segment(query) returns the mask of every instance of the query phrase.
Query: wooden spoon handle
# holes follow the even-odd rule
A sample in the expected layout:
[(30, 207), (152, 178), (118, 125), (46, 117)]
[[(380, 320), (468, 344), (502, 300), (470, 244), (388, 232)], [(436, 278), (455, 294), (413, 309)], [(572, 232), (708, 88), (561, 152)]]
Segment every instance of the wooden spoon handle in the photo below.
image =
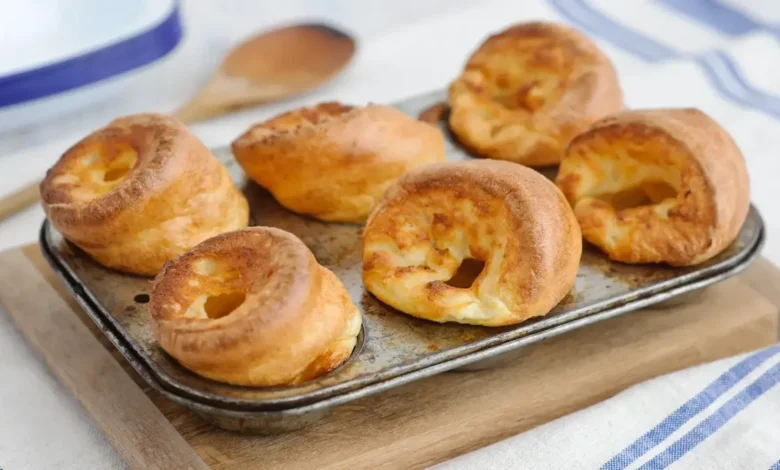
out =
[(172, 114), (172, 116), (185, 124), (189, 124), (214, 118), (228, 113), (232, 111), (232, 109), (218, 107), (211, 104), (198, 101), (192, 101)]
[(258, 86), (244, 79), (232, 77), (219, 69), (210, 79), (208, 83), (188, 102), (181, 108), (174, 112), (173, 116), (185, 124), (189, 124), (218, 117), (246, 108), (285, 98), (296, 94), (293, 90), (280, 86)]
[(2, 221), (34, 204), (38, 202), (40, 198), (39, 192), (38, 183), (31, 183), (18, 190), (0, 200), (0, 221)]

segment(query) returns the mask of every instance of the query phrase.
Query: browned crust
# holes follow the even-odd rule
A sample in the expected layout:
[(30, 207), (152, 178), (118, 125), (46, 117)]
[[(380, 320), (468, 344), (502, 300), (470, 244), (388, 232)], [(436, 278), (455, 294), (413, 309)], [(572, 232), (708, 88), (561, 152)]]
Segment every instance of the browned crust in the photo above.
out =
[[(611, 259), (632, 263), (665, 263), (678, 266), (695, 265), (710, 259), (728, 247), (735, 239), (749, 211), (750, 189), (744, 157), (729, 134), (716, 122), (700, 110), (690, 108), (625, 111), (601, 120), (573, 140), (568, 147), (556, 182), (573, 205), (586, 239), (606, 251)], [(652, 205), (615, 211), (611, 206), (599, 202), (594, 206), (579, 203), (588, 197), (586, 181), (595, 181), (603, 177), (599, 153), (629, 152), (644, 165), (673, 169), (680, 177), (681, 184), (667, 219), (662, 219), (653, 214)], [(615, 221), (629, 233), (624, 240), (611, 246), (603, 240), (604, 227)]]
[[(248, 222), (248, 205), (242, 194), (235, 188), (227, 171), (202, 143), (179, 122), (167, 116), (156, 114), (140, 114), (117, 119), (86, 137), (67, 150), (47, 173), (40, 186), (43, 207), (51, 223), (66, 237), (103, 265), (135, 274), (155, 275), (166, 261), (179, 255), (192, 246), (213, 235), (246, 226)], [(57, 178), (76, 173), (81, 158), (91, 152), (105, 152), (109, 161), (116, 146), (128, 146), (138, 153), (137, 163), (118, 186), (106, 193), (89, 200), (74, 200), (73, 193), (83, 183), (61, 184)]]
[[(366, 288), (383, 301), (408, 314), (436, 321), (453, 321), (491, 326), (514, 324), (529, 318), (547, 314), (573, 287), (581, 253), (581, 234), (572, 211), (562, 194), (551, 182), (535, 171), (509, 162), (494, 161), (439, 162), (413, 171), (400, 178), (386, 193), (368, 220), (363, 236), (364, 256), (363, 277)], [(470, 256), (486, 262), (485, 268), (470, 289), (458, 289), (444, 283), (456, 270), (462, 259)], [(470, 307), (466, 306), (461, 310), (451, 308), (450, 301), (462, 295), (473, 303), (472, 295), (480, 299), (495, 298), (505, 306), (484, 318), (475, 319), (465, 313)], [(397, 263), (387, 249), (388, 245), (410, 259), (422, 250), (427, 253), (424, 264)], [(453, 254), (464, 249), (468, 252), (462, 256)]]
[[(559, 164), (563, 149), (570, 139), (594, 121), (623, 108), (623, 97), (613, 65), (590, 39), (574, 29), (554, 23), (529, 22), (516, 25), (489, 37), (470, 57), (461, 75), (450, 85), (449, 96), (451, 110), (449, 121), (451, 129), (465, 146), (480, 156), (511, 161), (532, 166)], [(496, 93), (510, 98), (517, 104), (510, 107), (498, 101)], [(540, 90), (540, 96), (533, 96), (536, 89)]]
[(378, 105), (351, 107), (332, 102), (320, 104), (313, 108), (301, 108), (254, 126), (233, 142), (232, 147), (235, 158), (253, 180), (270, 191), (281, 204), (294, 211), (328, 221), (349, 222), (362, 222), (386, 188), (395, 179), (409, 169), (445, 159), (444, 138), (438, 129), (416, 120), (391, 107)]
[[(233, 384), (255, 386), (291, 385), (315, 378), (330, 371), (349, 357), (359, 330), (360, 314), (336, 276), (318, 264), (307, 247), (293, 234), (271, 227), (253, 227), (216, 236), (198, 245), (166, 265), (153, 282), (150, 305), (155, 335), (161, 347), (189, 369), (208, 378)], [(227, 292), (243, 292), (246, 300), (229, 315), (216, 319), (186, 317), (187, 310), (199, 296), (223, 294)], [(213, 273), (200, 271), (197, 264), (203, 260), (215, 261), (220, 267)]]

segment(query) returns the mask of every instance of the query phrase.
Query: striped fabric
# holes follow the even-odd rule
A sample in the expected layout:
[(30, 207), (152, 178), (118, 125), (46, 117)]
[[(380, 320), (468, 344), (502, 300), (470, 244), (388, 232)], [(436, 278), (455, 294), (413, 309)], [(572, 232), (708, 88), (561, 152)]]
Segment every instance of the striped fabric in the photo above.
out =
[[(780, 344), (754, 353), (683, 371), (640, 384), (603, 403), (438, 466), (446, 469), (575, 468), (604, 470), (686, 468), (701, 469), (780, 469)], [(624, 86), (629, 107), (696, 106), (711, 114), (732, 133), (745, 154), (753, 181), (758, 173), (780, 171), (775, 149), (780, 147), (780, 0), (548, 0), (538, 2), (537, 17), (569, 23), (596, 39), (614, 61)], [(778, 193), (775, 189), (753, 185), (753, 200), (771, 212)], [(776, 218), (769, 216), (769, 233)], [(776, 251), (778, 246), (771, 242), (768, 249)]]
[(780, 370), (780, 344), (752, 353), (660, 377), (634, 387), (602, 403), (531, 430), (522, 434), (439, 465), (436, 469), (591, 469), (612, 470), (635, 469), (765, 469), (780, 470)]
[[(657, 62), (674, 59), (691, 61), (699, 65), (715, 88), (726, 98), (740, 105), (762, 111), (776, 118), (780, 118), (780, 98), (771, 92), (751, 85), (738, 63), (722, 45), (724, 37), (738, 37), (749, 33), (764, 32), (771, 34), (780, 27), (756, 22), (739, 12), (713, 0), (657, 0), (653, 2), (633, 1), (619, 3), (579, 0), (549, 0), (551, 4), (563, 18), (580, 29), (603, 38), (649, 62)], [(710, 28), (709, 34), (711, 38), (700, 38), (701, 45), (695, 50), (684, 50), (679, 43), (689, 40), (688, 35), (696, 34), (689, 28), (682, 29), (678, 37), (666, 36), (672, 30), (656, 29), (653, 34), (647, 34), (626, 25), (597, 7), (599, 3), (619, 7), (619, 14), (635, 22), (638, 18), (636, 9), (659, 17), (659, 23), (663, 22), (665, 16), (681, 16), (678, 21), (693, 21)], [(654, 37), (662, 33), (664, 37)]]
[[(727, 370), (695, 396), (683, 404), (654, 427), (616, 455), (601, 467), (605, 470), (623, 470), (640, 460), (640, 458), (667, 442), (668, 446), (638, 468), (643, 469), (658, 469), (667, 467), (694, 449), (700, 443), (717, 431), (739, 412), (775, 385), (780, 379), (780, 362), (776, 363), (770, 368), (745, 386), (745, 378), (780, 352), (780, 345), (750, 355)], [(675, 440), (670, 437), (699, 415), (705, 416), (698, 424)], [(718, 400), (740, 384), (745, 387), (719, 407), (711, 406)]]

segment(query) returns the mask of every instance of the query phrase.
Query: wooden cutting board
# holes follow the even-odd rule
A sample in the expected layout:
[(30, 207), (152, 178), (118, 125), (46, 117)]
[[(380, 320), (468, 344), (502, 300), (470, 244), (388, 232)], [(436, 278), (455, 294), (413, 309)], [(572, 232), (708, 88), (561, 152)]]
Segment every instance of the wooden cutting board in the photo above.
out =
[(241, 435), (219, 430), (191, 412), (167, 400), (147, 387), (74, 302), (43, 260), (36, 245), (0, 253), (0, 302), (42, 357), (133, 468), (200, 468), (233, 469), (276, 468), (422, 468), (489, 444), (601, 401), (636, 383), (667, 372), (766, 346), (777, 341), (780, 298), (780, 272), (769, 262), (760, 258), (746, 273), (715, 286), (694, 303), (672, 308), (650, 309), (605, 321), (528, 347), (526, 355), (510, 366), (486, 371), (445, 373), (338, 407), (330, 417), (308, 429), (273, 437)]

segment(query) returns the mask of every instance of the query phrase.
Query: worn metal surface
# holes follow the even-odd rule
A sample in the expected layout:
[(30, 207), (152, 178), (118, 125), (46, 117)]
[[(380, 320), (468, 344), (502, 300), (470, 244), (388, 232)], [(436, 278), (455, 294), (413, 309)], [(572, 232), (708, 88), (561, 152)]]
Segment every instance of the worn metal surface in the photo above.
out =
[[(44, 254), (74, 296), (97, 325), (147, 383), (168, 399), (190, 409), (223, 428), (234, 431), (267, 434), (277, 434), (304, 427), (326, 416), (332, 407), (445, 371), (478, 365), (504, 358), (518, 358), (524, 347), (573, 330), (644, 307), (655, 306), (698, 292), (710, 285), (732, 276), (744, 270), (760, 253), (764, 238), (762, 233), (754, 248), (741, 261), (729, 268), (688, 284), (683, 284), (660, 293), (634, 301), (628, 304), (589, 315), (470, 354), (452, 358), (423, 369), (327, 398), (308, 404), (281, 410), (241, 410), (218, 404), (207, 404), (171, 391), (164, 386), (152, 372), (145, 360), (138, 357), (133, 348), (108, 319), (112, 317), (91, 299), (79, 283), (59, 261), (56, 252), (50, 251), (46, 242), (42, 244)], [(42, 243), (45, 235), (45, 226), (41, 236)]]
[[(150, 279), (122, 274), (99, 266), (79, 250), (64, 241), (61, 235), (46, 222), (42, 229), (41, 244), (49, 261), (90, 315), (147, 381), (172, 399), (216, 420), (224, 427), (258, 428), (270, 431), (311, 421), (310, 413), (422, 377), (485, 360), (559, 333), (646, 306), (672, 299), (679, 295), (701, 288), (741, 271), (756, 255), (763, 239), (763, 221), (753, 208), (736, 242), (718, 257), (697, 268), (674, 269), (660, 266), (632, 266), (613, 263), (597, 252), (585, 249), (574, 289), (570, 295), (547, 316), (510, 327), (491, 328), (427, 322), (400, 313), (382, 304), (364, 290), (360, 277), (361, 261), (360, 225), (328, 224), (296, 215), (279, 206), (265, 190), (244, 180), (243, 174), (226, 149), (214, 151), (223, 160), (251, 202), (253, 224), (278, 227), (296, 234), (310, 247), (318, 261), (338, 275), (365, 317), (362, 345), (344, 365), (322, 378), (294, 387), (251, 388), (226, 385), (202, 378), (182, 368), (159, 348), (152, 335), (147, 305)], [(442, 98), (443, 93), (434, 93), (399, 104), (399, 108), (413, 116)], [(448, 144), (448, 158), (454, 160), (470, 158), (452, 140)]]

